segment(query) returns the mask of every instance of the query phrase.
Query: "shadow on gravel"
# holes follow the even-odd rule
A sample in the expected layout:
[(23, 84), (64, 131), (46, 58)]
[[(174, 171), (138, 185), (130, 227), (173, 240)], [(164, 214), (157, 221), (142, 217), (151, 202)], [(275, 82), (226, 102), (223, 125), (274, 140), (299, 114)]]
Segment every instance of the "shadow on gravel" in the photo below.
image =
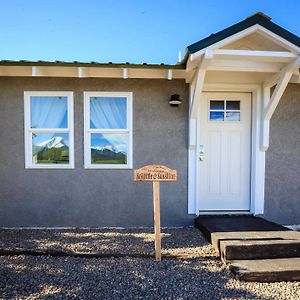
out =
[[(186, 260), (163, 260), (160, 264), (151, 259), (134, 259), (130, 258), (114, 259), (89, 259), (39, 257), (18, 256), (14, 257), (0, 257), (0, 298), (7, 299), (122, 299), (148, 298), (153, 299), (258, 299), (262, 296), (255, 292), (247, 291), (245, 287), (232, 285), (227, 274), (221, 270), (220, 262), (195, 258)], [(263, 299), (275, 299), (273, 298), (263, 297)]]
[[(103, 229), (104, 230), (90, 229), (62, 230), (29, 230), (25, 229), (19, 230), (0, 229), (0, 250), (13, 250), (33, 252), (34, 251), (40, 252), (45, 251), (49, 253), (60, 252), (71, 253), (69, 252), (78, 253), (111, 254), (127, 254), (140, 256), (143, 255), (154, 255), (154, 243), (152, 231), (149, 229), (135, 229), (129, 230)], [(185, 228), (181, 229), (171, 229), (163, 230), (162, 237), (162, 246), (164, 254), (181, 254), (197, 253), (206, 242), (196, 228)]]

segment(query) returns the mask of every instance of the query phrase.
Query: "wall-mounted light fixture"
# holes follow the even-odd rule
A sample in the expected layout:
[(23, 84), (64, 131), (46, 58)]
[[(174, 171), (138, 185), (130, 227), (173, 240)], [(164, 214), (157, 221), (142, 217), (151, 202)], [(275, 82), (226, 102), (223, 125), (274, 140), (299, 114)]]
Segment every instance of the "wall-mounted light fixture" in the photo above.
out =
[(169, 101), (169, 104), (172, 106), (176, 106), (180, 105), (182, 101), (180, 100), (182, 99), (180, 99), (178, 94), (174, 94), (172, 95), (171, 96), (171, 97)]

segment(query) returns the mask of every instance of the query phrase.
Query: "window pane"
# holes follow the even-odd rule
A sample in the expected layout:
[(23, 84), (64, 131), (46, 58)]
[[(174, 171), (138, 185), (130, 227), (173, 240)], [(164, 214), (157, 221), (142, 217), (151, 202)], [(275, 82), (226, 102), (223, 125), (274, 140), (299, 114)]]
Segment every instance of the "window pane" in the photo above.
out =
[(127, 129), (126, 120), (127, 108), (126, 103), (127, 99), (124, 97), (90, 97), (90, 128), (105, 129)]
[(34, 164), (69, 164), (69, 133), (32, 133), (32, 153), (33, 155), (32, 160)]
[(226, 104), (226, 109), (229, 110), (240, 110), (240, 101), (227, 101)]
[(229, 121), (240, 121), (240, 112), (226, 112), (226, 120)]
[(91, 164), (127, 164), (127, 140), (128, 134), (114, 134), (108, 133), (110, 134), (91, 133)]
[(224, 112), (210, 112), (210, 120), (213, 121), (223, 121), (224, 119)]
[(216, 100), (211, 100), (210, 103), (210, 110), (224, 110), (224, 101), (220, 100), (222, 101)]
[(31, 96), (30, 99), (31, 121), (31, 128), (68, 128), (68, 114), (67, 112), (68, 100), (66, 96), (61, 97), (57, 96)]

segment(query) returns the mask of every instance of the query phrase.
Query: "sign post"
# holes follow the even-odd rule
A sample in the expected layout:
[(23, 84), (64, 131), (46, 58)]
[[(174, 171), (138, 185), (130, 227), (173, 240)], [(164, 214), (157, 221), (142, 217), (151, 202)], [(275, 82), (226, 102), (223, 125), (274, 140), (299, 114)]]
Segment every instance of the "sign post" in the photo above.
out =
[(134, 171), (134, 181), (149, 181), (153, 183), (153, 194), (154, 216), (154, 222), (155, 244), (155, 255), (156, 261), (161, 261), (161, 237), (160, 214), (160, 181), (166, 181), (164, 182), (173, 181), (177, 181), (177, 171), (162, 165), (148, 165)]

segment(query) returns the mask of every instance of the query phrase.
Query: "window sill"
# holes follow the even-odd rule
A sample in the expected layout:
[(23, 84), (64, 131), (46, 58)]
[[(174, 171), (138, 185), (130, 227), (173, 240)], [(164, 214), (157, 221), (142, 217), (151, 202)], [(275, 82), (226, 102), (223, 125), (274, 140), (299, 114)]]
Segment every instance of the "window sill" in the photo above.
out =
[(45, 165), (28, 165), (24, 167), (26, 168), (24, 169), (45, 169), (49, 170), (53, 169), (57, 170), (74, 169), (74, 166), (72, 165), (53, 165), (49, 166)]
[(131, 170), (133, 169), (132, 166), (128, 165), (121, 165), (115, 166), (117, 165), (85, 165), (84, 168), (90, 170)]

